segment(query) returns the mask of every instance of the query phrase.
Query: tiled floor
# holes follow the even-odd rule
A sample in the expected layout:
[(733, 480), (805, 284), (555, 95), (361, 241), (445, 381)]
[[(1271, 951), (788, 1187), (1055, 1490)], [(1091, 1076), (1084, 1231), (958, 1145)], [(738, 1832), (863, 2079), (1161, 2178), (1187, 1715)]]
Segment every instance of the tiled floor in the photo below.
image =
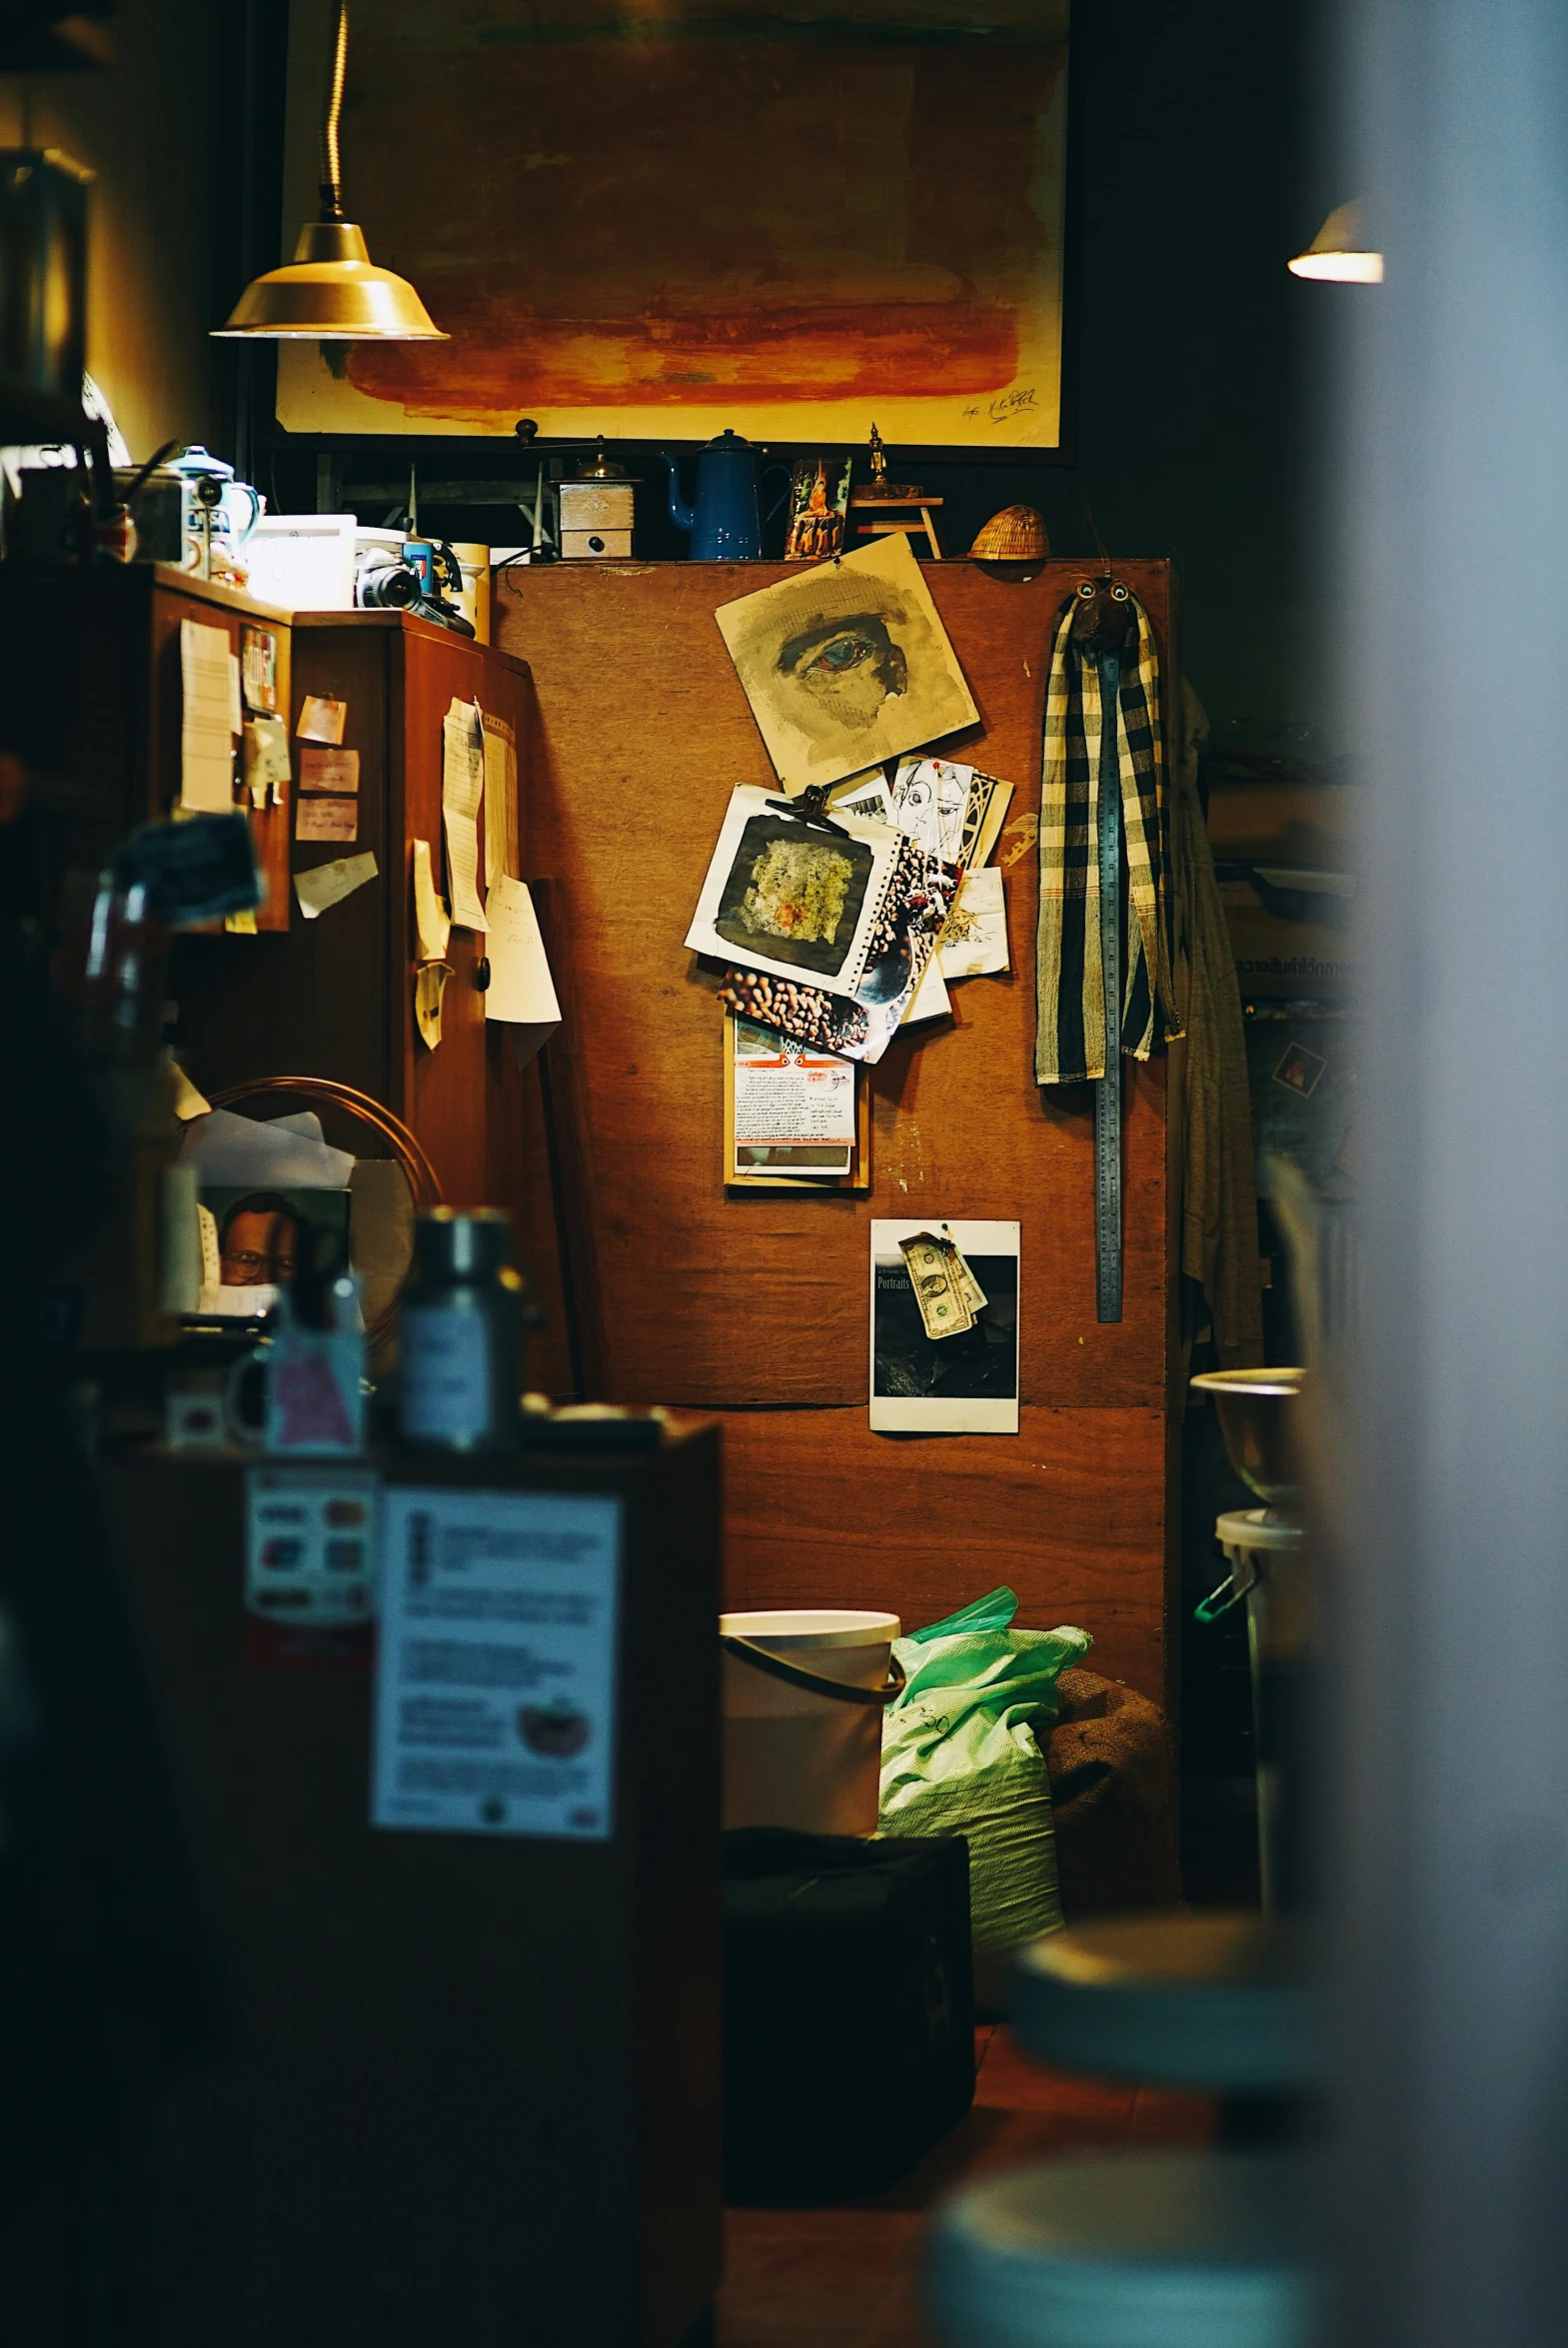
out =
[(1106, 2085), (1043, 2070), (1020, 2055), (1003, 2029), (976, 2033), (979, 2072), (974, 2106), (964, 2121), (903, 2184), (867, 2201), (818, 2211), (734, 2210), (727, 2217), (727, 2269), (718, 2312), (718, 2348), (930, 2348), (918, 2312), (919, 2254), (926, 2207), (948, 2186), (965, 2178), (1059, 2152), (1103, 2150), (1120, 2146), (1204, 2143), (1213, 2131), (1213, 2106), (1201, 2097)]

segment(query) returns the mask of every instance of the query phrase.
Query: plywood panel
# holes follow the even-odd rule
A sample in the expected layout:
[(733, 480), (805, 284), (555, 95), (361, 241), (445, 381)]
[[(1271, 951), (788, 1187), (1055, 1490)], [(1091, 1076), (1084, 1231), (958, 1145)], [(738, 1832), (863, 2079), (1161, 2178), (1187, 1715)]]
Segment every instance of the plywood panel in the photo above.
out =
[[(496, 638), (534, 670), (538, 727), (530, 794), (530, 873), (561, 880), (570, 912), (579, 1032), (570, 1042), (584, 1096), (610, 1392), (618, 1398), (719, 1406), (742, 1403), (847, 1405), (865, 1400), (867, 1224), (872, 1215), (1017, 1216), (1023, 1221), (1022, 1394), (1027, 1403), (1160, 1406), (1164, 1398), (1166, 1283), (1163, 1070), (1128, 1075), (1126, 1318), (1114, 1327), (1094, 1320), (1089, 1088), (1041, 1095), (1032, 1083), (1034, 863), (1041, 711), (1052, 620), (1083, 567), (1056, 563), (1022, 586), (952, 562), (925, 572), (981, 712), (981, 726), (941, 746), (1014, 782), (1016, 794), (998, 856), (1006, 864), (1013, 976), (955, 988), (953, 1019), (899, 1040), (875, 1072), (875, 1189), (871, 1196), (725, 1195), (721, 1165), (723, 1031), (714, 972), (682, 944), (731, 787), (774, 782), (772, 770), (712, 615), (719, 604), (787, 574), (772, 565), (569, 566), (507, 573), (496, 598)], [(1118, 564), (1162, 631), (1167, 621), (1167, 566)]]
[(871, 1434), (862, 1408), (726, 1412), (727, 1602), (734, 1606), (841, 1605), (890, 1608), (912, 1629), (1005, 1582), (1019, 1594), (1019, 1621), (1033, 1628), (1072, 1622), (1094, 1635), (1092, 1667), (1163, 1702), (1164, 1595), (1160, 1559), (1165, 1503), (1165, 1420), (1157, 1408), (1024, 1408), (1019, 1436), (912, 1439)]

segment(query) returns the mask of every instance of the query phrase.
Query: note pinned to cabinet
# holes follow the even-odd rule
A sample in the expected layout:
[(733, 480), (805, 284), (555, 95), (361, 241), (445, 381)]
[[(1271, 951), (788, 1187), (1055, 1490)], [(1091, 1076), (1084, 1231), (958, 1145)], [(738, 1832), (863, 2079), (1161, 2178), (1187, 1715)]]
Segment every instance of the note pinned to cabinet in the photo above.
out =
[(234, 739), (239, 728), (234, 709), (236, 672), (227, 631), (186, 619), (181, 621), (182, 751), (180, 806), (187, 812), (226, 813), (233, 807)]
[(490, 919), (487, 946), (491, 977), (485, 997), (486, 1019), (511, 1025), (519, 1066), (527, 1066), (556, 1031), (562, 1016), (530, 890), (523, 884), (502, 873), (493, 881), (489, 896)]
[(428, 842), (417, 838), (412, 844), (414, 897), (416, 930), (416, 963), (439, 962), (445, 957), (450, 939), (451, 923), (446, 906), (435, 888), (432, 849)]
[(375, 878), (379, 870), (374, 852), (366, 852), (356, 857), (341, 859), (294, 875), (295, 890), (304, 918), (313, 920)]
[(505, 720), (486, 710), (482, 713), (484, 776), (484, 810), (487, 887), (499, 874), (521, 879), (517, 749), (514, 728)]
[(428, 1050), (435, 1051), (442, 1041), (442, 1006), (445, 989), (451, 973), (446, 964), (430, 963), (420, 967), (416, 974), (415, 1003), (416, 1020), (420, 1035)]
[(243, 775), (252, 806), (259, 810), (269, 805), (281, 805), (284, 792), (291, 779), (291, 762), (286, 722), (279, 716), (259, 716), (246, 721), (243, 737)]
[(300, 740), (333, 746), (342, 746), (347, 716), (347, 703), (327, 697), (309, 696), (304, 699), (296, 732)]
[(485, 908), (479, 894), (479, 821), (485, 781), (484, 731), (479, 705), (453, 699), (443, 723), (443, 814), (452, 921), (455, 926), (483, 933), (487, 927)]

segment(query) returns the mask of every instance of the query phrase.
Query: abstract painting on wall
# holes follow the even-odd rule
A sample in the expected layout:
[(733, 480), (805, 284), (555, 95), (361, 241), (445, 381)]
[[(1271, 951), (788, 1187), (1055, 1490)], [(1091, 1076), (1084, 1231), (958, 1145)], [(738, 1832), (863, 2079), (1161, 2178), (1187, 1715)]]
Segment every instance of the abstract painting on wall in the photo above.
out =
[[(547, 436), (706, 439), (719, 429), (821, 445), (863, 442), (872, 418), (889, 444), (1047, 449), (1059, 446), (1068, 0), (385, 0), (355, 16), (342, 136), (348, 211), (364, 226), (374, 260), (412, 279), (450, 343), (282, 347), (277, 412), (290, 432), (508, 434), (525, 415)], [(327, 32), (327, 0), (295, 0), (291, 21), (286, 222), (312, 216)]]

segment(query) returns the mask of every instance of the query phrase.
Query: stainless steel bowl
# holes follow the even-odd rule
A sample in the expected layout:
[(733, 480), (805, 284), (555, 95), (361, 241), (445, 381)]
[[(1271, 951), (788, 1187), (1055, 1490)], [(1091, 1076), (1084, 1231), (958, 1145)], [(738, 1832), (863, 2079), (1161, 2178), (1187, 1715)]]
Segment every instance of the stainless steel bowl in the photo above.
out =
[(1301, 1493), (1295, 1425), (1305, 1370), (1293, 1367), (1262, 1370), (1229, 1370), (1201, 1373), (1191, 1378), (1192, 1387), (1213, 1397), (1232, 1468), (1254, 1494), (1268, 1506), (1287, 1508), (1300, 1506)]

